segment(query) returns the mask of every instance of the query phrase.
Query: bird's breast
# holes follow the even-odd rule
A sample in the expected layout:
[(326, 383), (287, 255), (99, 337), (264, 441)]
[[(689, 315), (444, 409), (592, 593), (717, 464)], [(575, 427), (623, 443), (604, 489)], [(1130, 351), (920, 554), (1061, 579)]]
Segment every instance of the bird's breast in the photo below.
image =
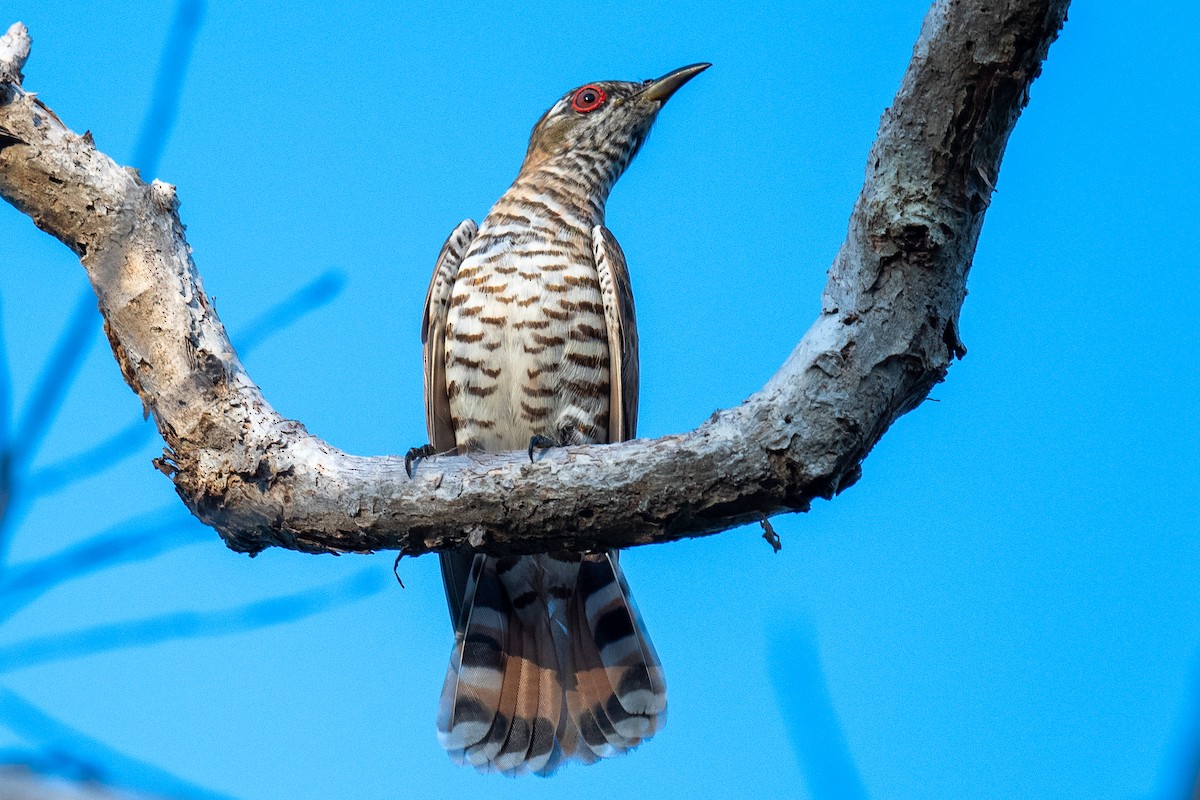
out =
[(473, 242), (455, 280), (446, 333), (446, 376), (458, 447), (491, 451), (526, 448), (532, 435), (544, 435), (568, 445), (607, 441), (609, 386), (608, 351), (601, 294), (588, 240), (568, 236), (530, 235), (533, 225), (506, 232), (504, 219), (493, 225), (490, 216)]

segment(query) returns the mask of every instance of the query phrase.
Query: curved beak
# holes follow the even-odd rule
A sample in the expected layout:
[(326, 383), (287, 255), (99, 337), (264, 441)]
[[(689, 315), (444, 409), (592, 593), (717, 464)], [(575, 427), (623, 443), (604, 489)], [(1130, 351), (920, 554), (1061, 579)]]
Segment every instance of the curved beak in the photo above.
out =
[(654, 100), (664, 104), (677, 90), (694, 77), (711, 66), (711, 63), (698, 63), (674, 70), (656, 80), (649, 82), (640, 94), (645, 100)]

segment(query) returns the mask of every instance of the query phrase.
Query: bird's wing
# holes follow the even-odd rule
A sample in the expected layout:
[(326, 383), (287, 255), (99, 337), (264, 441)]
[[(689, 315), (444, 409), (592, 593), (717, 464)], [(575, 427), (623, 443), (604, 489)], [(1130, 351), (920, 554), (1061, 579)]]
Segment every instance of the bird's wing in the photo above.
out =
[(593, 227), (593, 249), (601, 290), (609, 348), (610, 374), (609, 442), (630, 440), (636, 436), (639, 373), (638, 342), (634, 301), (625, 257), (613, 234), (603, 225)]
[[(468, 218), (460, 223), (448, 238), (440, 251), (425, 301), (421, 332), (424, 349), (424, 376), (427, 429), (430, 443), (439, 453), (455, 449), (456, 443), (446, 382), (445, 344), (447, 320), (454, 283), (461, 263), (471, 242), (477, 233), (477, 224)], [(441, 553), (440, 560), (451, 623), (458, 627), (472, 559), (471, 553)]]
[(430, 444), (440, 453), (456, 448), (445, 375), (445, 339), (449, 305), (457, 272), (469, 245), (477, 233), (477, 224), (468, 218), (456, 227), (444, 244), (439, 254), (427, 293), (424, 307), (421, 334), (424, 351), (424, 377), (427, 430)]

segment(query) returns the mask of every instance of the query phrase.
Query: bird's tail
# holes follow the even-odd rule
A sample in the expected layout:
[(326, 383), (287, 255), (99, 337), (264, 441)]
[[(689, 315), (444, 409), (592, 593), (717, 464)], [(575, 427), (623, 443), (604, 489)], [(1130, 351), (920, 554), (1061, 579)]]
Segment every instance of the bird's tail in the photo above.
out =
[(504, 559), (477, 555), (472, 565), (438, 715), (438, 738), (453, 760), (485, 772), (548, 774), (570, 759), (587, 763), (626, 752), (652, 736), (665, 723), (666, 690), (662, 669), (613, 553), (561, 554)]

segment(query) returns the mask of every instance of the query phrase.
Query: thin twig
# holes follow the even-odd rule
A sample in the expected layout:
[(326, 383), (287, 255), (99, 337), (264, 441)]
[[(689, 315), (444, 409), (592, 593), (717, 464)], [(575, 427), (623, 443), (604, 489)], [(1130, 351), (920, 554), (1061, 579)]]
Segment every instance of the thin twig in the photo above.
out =
[(764, 516), (759, 522), (763, 530), (762, 538), (773, 548), (773, 552), (778, 553), (781, 551), (782, 547), (781, 539), (768, 518)]

